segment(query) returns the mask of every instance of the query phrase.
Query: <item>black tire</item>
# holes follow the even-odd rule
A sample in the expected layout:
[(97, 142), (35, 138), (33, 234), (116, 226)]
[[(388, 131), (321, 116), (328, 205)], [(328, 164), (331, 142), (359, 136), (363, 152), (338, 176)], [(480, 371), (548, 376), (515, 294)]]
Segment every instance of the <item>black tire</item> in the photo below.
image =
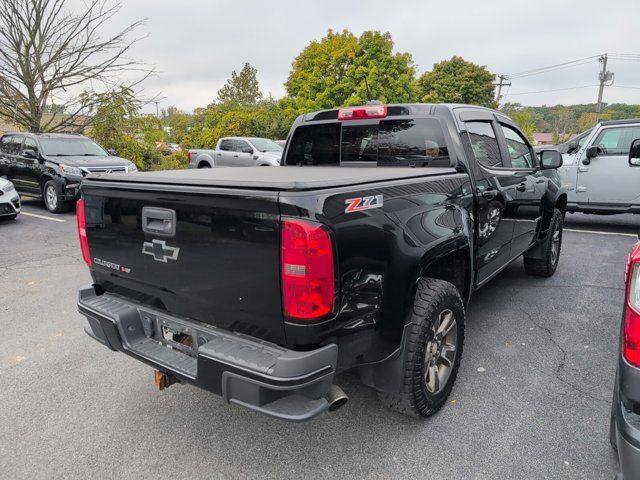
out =
[(42, 192), (44, 206), (52, 213), (58, 214), (68, 211), (69, 207), (68, 203), (62, 200), (62, 192), (58, 184), (54, 180), (49, 180), (43, 185)]
[[(405, 345), (405, 362), (403, 368), (403, 381), (400, 393), (379, 392), (380, 401), (389, 408), (398, 412), (415, 417), (428, 417), (440, 410), (447, 400), (455, 381), (461, 360), (464, 341), (465, 309), (463, 301), (456, 287), (449, 282), (428, 278), (421, 278), (418, 284), (411, 312), (411, 323)], [(439, 372), (438, 361), (443, 366), (450, 365), (446, 379), (434, 389), (432, 370), (434, 366)], [(438, 331), (440, 326), (447, 327), (443, 315), (447, 312), (451, 312), (455, 323), (444, 336), (440, 335), (440, 343), (434, 332)], [(444, 362), (443, 357), (436, 358), (434, 350), (442, 356), (442, 345), (454, 345), (453, 360), (448, 357), (448, 362)], [(455, 331), (455, 340), (452, 344), (450, 335)], [(451, 350), (447, 349), (450, 358)], [(434, 377), (439, 378), (440, 374)]]
[(204, 168), (211, 168), (211, 166), (210, 164), (206, 162), (203, 162), (198, 165), (198, 167), (199, 169)]
[(563, 217), (561, 212), (555, 208), (547, 236), (542, 247), (542, 258), (534, 258), (524, 257), (524, 268), (526, 273), (530, 275), (545, 277), (551, 277), (556, 271), (561, 251), (562, 239)]

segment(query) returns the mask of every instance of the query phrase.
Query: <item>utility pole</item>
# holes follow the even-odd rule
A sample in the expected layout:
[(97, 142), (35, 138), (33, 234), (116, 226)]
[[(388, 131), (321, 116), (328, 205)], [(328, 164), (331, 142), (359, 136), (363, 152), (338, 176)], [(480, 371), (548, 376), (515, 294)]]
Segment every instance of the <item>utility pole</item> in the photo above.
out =
[[(600, 56), (599, 60), (602, 64), (602, 68), (599, 74), (599, 80), (600, 84), (599, 89), (598, 98), (596, 107), (595, 124), (599, 122), (601, 114), (602, 106), (603, 91), (605, 86), (609, 86), (613, 84), (613, 80), (614, 74), (607, 70), (607, 65), (608, 57), (606, 53)], [(607, 82), (612, 82), (608, 84)]]
[(159, 120), (159, 111), (158, 107), (159, 101), (154, 101), (156, 108), (156, 116)]
[(499, 83), (494, 83), (493, 85), (498, 87), (496, 97), (496, 102), (499, 106), (500, 101), (502, 97), (501, 93), (503, 85), (504, 86), (511, 86), (511, 82), (507, 83), (506, 81), (508, 77), (504, 75), (499, 75), (498, 78), (499, 79)]

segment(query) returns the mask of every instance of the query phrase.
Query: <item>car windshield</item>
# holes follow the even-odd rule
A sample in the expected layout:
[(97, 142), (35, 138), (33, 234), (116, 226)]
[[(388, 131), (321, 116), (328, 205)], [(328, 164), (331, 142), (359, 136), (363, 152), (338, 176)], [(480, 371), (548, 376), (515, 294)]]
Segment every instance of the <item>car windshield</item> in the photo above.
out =
[(268, 139), (258, 138), (253, 138), (250, 140), (254, 147), (261, 152), (282, 152), (283, 148), (272, 140)]
[(43, 154), (51, 156), (107, 156), (108, 154), (104, 149), (92, 140), (87, 138), (51, 138), (40, 138), (41, 149)]

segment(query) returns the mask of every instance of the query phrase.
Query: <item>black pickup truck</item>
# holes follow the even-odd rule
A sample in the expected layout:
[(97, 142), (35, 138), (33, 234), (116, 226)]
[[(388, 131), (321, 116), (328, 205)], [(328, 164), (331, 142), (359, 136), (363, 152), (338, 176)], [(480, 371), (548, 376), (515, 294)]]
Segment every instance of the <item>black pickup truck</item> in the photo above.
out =
[(376, 105), (313, 112), (297, 118), (289, 134), (281, 167), (266, 169), (257, 167), (119, 174), (92, 174), (83, 181), (77, 211), (80, 245), (94, 282), (79, 291), (78, 309), (87, 318), (86, 333), (107, 347), (127, 354), (155, 368), (155, 382), (161, 389), (179, 380), (221, 395), (225, 400), (279, 418), (301, 421), (341, 406), (348, 398), (334, 382), (336, 373), (356, 368), (363, 382), (377, 390), (386, 406), (407, 414), (426, 417), (436, 412), (445, 402), (453, 386), (462, 355), (466, 305), (472, 293), (523, 254), (526, 273), (550, 277), (558, 265), (566, 200), (555, 169), (563, 162), (557, 150), (536, 153), (513, 121), (497, 111), (465, 105)]

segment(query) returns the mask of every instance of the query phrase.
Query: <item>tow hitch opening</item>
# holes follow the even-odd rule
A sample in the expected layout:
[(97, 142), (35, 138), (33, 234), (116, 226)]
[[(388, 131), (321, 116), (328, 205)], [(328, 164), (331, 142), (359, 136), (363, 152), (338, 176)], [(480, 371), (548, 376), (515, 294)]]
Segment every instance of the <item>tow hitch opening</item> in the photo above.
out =
[(179, 379), (170, 374), (158, 370), (154, 370), (154, 385), (161, 391), (167, 388), (175, 383), (179, 383)]

